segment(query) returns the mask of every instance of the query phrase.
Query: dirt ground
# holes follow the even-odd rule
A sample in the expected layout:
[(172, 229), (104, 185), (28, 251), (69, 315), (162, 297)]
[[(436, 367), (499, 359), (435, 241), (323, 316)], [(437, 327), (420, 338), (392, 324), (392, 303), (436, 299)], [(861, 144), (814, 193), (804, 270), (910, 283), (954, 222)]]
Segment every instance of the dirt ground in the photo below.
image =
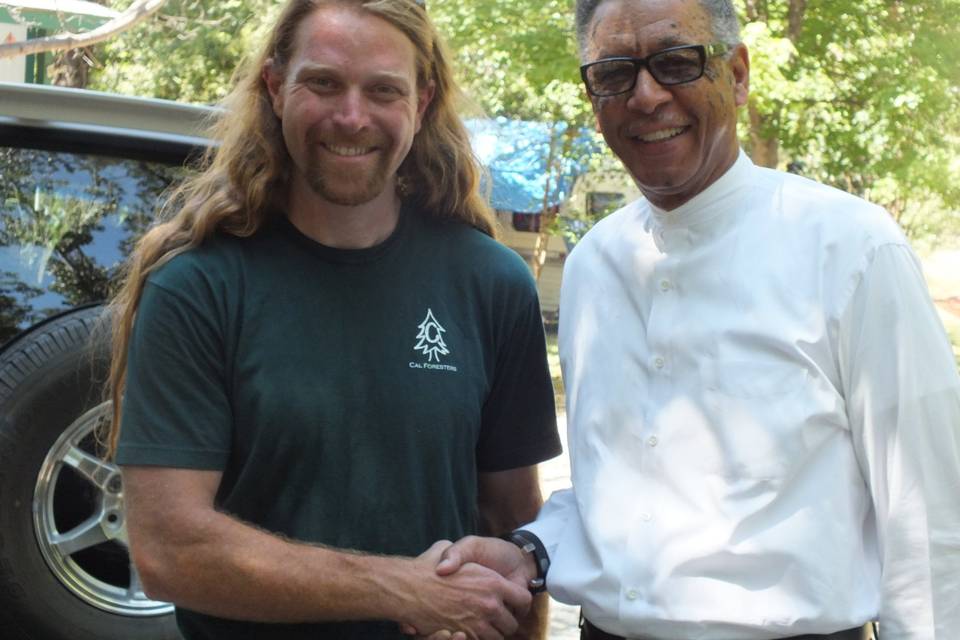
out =
[(952, 341), (955, 355), (960, 365), (960, 249), (952, 248), (936, 251), (921, 257), (924, 272), (931, 295), (936, 305), (945, 328)]

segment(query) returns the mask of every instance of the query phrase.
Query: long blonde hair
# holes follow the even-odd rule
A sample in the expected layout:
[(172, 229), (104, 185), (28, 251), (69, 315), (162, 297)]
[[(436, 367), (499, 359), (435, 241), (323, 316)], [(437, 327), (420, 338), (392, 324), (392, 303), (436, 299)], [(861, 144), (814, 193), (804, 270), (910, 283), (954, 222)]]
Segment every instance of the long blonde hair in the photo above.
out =
[(418, 86), (434, 85), (434, 94), (410, 150), (398, 172), (404, 186), (402, 198), (434, 216), (460, 220), (494, 237), (496, 227), (491, 209), (479, 192), (480, 168), (470, 146), (468, 134), (456, 110), (461, 97), (450, 68), (449, 55), (423, 8), (412, 0), (288, 0), (262, 50), (239, 70), (235, 84), (211, 125), (211, 136), (220, 143), (204, 154), (201, 172), (185, 181), (165, 199), (157, 218), (162, 221), (141, 238), (127, 264), (125, 281), (111, 303), (112, 331), (112, 355), (109, 392), (113, 403), (113, 418), (107, 441), (108, 454), (114, 454), (118, 442), (127, 364), (127, 352), (138, 306), (148, 275), (173, 257), (201, 244), (205, 239), (218, 232), (243, 237), (253, 234), (271, 217), (282, 214), (291, 163), (261, 70), (268, 60), (282, 74), (292, 58), (296, 32), (302, 21), (320, 7), (334, 4), (351, 6), (384, 19), (404, 33), (415, 46)]

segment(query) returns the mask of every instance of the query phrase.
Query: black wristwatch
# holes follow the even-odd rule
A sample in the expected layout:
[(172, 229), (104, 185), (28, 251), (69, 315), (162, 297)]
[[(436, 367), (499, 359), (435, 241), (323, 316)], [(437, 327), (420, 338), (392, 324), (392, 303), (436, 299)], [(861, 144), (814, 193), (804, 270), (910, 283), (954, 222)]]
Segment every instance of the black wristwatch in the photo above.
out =
[(546, 591), (546, 575), (550, 565), (549, 557), (543, 544), (536, 535), (528, 531), (520, 529), (505, 534), (502, 538), (517, 545), (523, 553), (528, 553), (532, 555), (537, 571), (536, 577), (529, 581), (528, 588), (532, 594), (538, 594)]

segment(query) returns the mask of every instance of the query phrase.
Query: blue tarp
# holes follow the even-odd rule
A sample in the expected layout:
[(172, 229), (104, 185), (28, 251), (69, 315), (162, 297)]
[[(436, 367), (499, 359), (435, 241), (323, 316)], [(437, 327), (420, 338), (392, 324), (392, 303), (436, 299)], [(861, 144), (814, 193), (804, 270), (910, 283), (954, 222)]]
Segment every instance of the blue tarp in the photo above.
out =
[[(467, 120), (466, 124), (474, 151), (489, 173), (492, 181), (491, 204), (495, 209), (519, 213), (541, 213), (543, 206), (548, 174), (547, 167), (552, 135), (560, 145), (565, 125), (497, 118)], [(549, 182), (548, 206), (559, 205), (566, 199), (576, 177), (582, 170), (578, 163), (570, 159), (564, 159), (558, 181), (555, 171)]]

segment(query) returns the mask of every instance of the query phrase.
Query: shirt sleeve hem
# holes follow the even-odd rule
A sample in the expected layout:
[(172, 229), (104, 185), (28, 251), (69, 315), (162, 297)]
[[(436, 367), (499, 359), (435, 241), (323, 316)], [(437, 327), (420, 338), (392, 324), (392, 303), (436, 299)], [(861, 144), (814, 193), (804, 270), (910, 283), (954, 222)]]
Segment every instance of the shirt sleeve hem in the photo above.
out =
[(170, 449), (148, 446), (124, 445), (119, 448), (116, 457), (116, 464), (123, 465), (159, 466), (165, 467), (220, 471), (225, 468), (228, 452), (224, 451), (217, 451)]
[(498, 451), (486, 457), (490, 459), (478, 460), (477, 465), (478, 472), (496, 472), (534, 465), (556, 457), (562, 453), (562, 447), (559, 438), (555, 438), (547, 447), (542, 442), (537, 444), (506, 451)]

